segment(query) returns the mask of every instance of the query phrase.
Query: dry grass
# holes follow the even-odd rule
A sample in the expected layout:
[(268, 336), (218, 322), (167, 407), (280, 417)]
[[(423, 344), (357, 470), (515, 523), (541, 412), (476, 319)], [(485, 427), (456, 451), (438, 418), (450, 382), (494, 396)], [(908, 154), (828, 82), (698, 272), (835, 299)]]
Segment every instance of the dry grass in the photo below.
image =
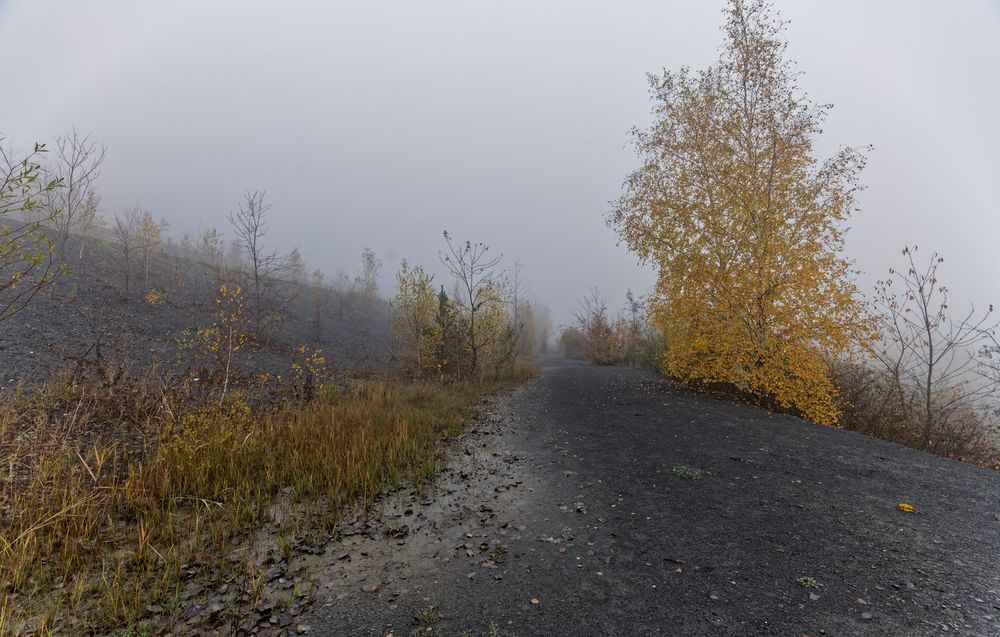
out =
[(331, 530), (344, 506), (360, 500), (370, 503), (377, 494), (403, 481), (430, 479), (440, 459), (439, 440), (460, 431), (483, 396), (499, 388), (499, 383), (397, 383), (387, 380), (351, 381), (347, 386), (323, 388), (314, 401), (277, 406), (255, 405), (236, 395), (223, 405), (192, 402), (181, 390), (148, 380), (55, 387), (0, 407), (0, 466), (4, 467), (0, 500), (0, 636), (32, 634), (105, 634), (117, 628), (140, 626), (151, 604), (178, 609), (182, 578), (191, 574), (246, 583), (242, 601), (259, 598), (253, 561), (226, 559), (236, 551), (249, 553), (249, 540), (268, 518), (272, 503), (286, 499), (307, 515), (299, 524)]

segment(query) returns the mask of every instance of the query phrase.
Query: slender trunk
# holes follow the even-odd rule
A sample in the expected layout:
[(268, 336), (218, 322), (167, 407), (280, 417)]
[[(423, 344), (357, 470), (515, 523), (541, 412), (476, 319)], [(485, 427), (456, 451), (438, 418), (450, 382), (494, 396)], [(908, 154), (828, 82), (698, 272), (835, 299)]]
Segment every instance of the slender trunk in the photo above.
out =
[(232, 325), (229, 329), (226, 365), (224, 375), (224, 382), (222, 392), (221, 392), (219, 405), (222, 406), (228, 389), (228, 383), (229, 379), (233, 347), (232, 345), (233, 331)]
[(261, 278), (260, 271), (260, 266), (258, 260), (255, 255), (254, 260), (254, 314), (256, 330), (259, 336), (261, 331), (262, 323), (261, 294), (260, 287)]
[(475, 326), (476, 309), (475, 296), (470, 285), (469, 290), (469, 307), (470, 309), (469, 314), (470, 318), (469, 325), (469, 341), (471, 353), (471, 357), (470, 378), (473, 378), (477, 369), (478, 361), (478, 349), (476, 341)]
[(933, 422), (932, 411), (932, 393), (934, 358), (934, 348), (931, 330), (929, 322), (925, 321), (928, 343), (928, 357), (927, 372), (925, 390), (925, 409), (924, 442), (925, 446), (929, 451), (932, 447), (931, 441), (932, 435)]
[(419, 319), (415, 318), (414, 321), (414, 326), (415, 344), (416, 354), (417, 370), (418, 374), (422, 372), (422, 358), (421, 354), (422, 346), (421, 332), (419, 323)]

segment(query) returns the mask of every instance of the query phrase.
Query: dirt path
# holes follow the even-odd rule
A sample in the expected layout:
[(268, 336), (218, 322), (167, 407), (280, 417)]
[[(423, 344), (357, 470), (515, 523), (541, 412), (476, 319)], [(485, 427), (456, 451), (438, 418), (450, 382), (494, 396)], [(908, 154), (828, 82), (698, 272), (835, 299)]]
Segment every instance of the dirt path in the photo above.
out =
[[(467, 435), (453, 463), (430, 494), (400, 493), (386, 499), (381, 521), (356, 520), (348, 535), (317, 559), (323, 562), (313, 609), (300, 620), (312, 635), (642, 635), (1000, 635), (1000, 474), (921, 453), (859, 435), (671, 389), (651, 373), (547, 360), (542, 378), (511, 396), (493, 401), (488, 416)], [(901, 501), (916, 505), (915, 515), (898, 510)]]

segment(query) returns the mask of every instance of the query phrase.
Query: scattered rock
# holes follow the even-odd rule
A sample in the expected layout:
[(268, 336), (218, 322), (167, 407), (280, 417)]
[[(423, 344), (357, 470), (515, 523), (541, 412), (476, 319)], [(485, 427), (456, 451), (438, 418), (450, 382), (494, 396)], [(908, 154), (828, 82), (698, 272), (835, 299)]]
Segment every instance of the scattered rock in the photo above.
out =
[(409, 535), (410, 530), (408, 525), (401, 525), (400, 527), (387, 528), (385, 535), (391, 538), (404, 538)]

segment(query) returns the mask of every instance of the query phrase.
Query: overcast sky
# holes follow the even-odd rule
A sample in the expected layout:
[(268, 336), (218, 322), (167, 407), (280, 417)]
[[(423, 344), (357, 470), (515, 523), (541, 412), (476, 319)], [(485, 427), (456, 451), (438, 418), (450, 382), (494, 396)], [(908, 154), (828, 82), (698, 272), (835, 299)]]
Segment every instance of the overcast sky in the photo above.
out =
[[(136, 202), (171, 222), (174, 236), (214, 226), (229, 232), (225, 220), (246, 189), (266, 189), (273, 208), (273, 243), (286, 251), (298, 245), (311, 269), (356, 271), (361, 250), (369, 245), (386, 261), (385, 287), (401, 258), (436, 268), (443, 228), (459, 239), (481, 240), (525, 264), (532, 291), (551, 306), (559, 323), (592, 284), (616, 299), (629, 287), (646, 293), (654, 278), (620, 247), (602, 219), (636, 159), (626, 144), (628, 128), (650, 121), (645, 72), (709, 65), (721, 44), (722, 0), (592, 2), (579, 0), (283, 2), (236, 0), (111, 1), (0, 0), (0, 56), (3, 66), (0, 131), (23, 148), (74, 128), (91, 134), (109, 149), (100, 188), (107, 217)], [(811, 97), (836, 104), (818, 149), (829, 154), (839, 145), (875, 145), (863, 180), (869, 186), (849, 237), (849, 253), (872, 280), (898, 263), (904, 243), (937, 248), (946, 258), (943, 275), (960, 301), (1000, 302), (997, 251), (1000, 230), (1000, 1), (856, 0), (824, 1), (782, 0), (776, 4), (791, 23), (787, 36)]]

